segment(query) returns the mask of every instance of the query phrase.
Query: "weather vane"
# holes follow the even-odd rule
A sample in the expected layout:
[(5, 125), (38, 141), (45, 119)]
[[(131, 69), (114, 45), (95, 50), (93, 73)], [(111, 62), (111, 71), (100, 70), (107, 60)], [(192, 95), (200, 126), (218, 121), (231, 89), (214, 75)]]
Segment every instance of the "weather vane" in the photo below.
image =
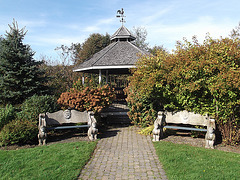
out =
[(122, 9), (117, 11), (117, 15), (116, 16), (117, 18), (121, 18), (120, 21), (120, 23), (121, 21), (123, 26), (123, 23), (127, 22), (123, 19), (127, 16), (124, 16), (124, 11), (122, 7)]

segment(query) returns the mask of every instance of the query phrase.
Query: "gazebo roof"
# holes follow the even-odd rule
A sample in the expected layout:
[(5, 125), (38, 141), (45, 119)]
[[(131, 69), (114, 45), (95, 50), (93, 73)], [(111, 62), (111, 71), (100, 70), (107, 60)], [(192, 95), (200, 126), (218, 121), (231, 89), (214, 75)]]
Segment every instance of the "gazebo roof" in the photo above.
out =
[(139, 58), (139, 54), (146, 54), (146, 52), (140, 49), (132, 43), (130, 41), (134, 40), (135, 38), (126, 27), (122, 26), (111, 36), (111, 39), (112, 43), (97, 53), (95, 54), (89, 59), (85, 61), (78, 66), (74, 68), (74, 71), (77, 72), (98, 73), (100, 69), (101, 70), (108, 70), (109, 75), (110, 74), (129, 74), (129, 69), (132, 68), (136, 68), (135, 64)]

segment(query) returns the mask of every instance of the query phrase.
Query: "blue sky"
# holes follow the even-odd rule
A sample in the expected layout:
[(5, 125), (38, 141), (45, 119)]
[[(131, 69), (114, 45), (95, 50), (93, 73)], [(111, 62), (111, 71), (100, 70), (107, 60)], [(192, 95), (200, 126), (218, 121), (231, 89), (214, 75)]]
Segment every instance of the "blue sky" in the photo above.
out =
[(13, 18), (17, 21), (20, 28), (26, 27), (27, 33), (24, 42), (30, 45), (32, 49), (36, 52), (35, 58), (39, 60), (41, 56), (46, 56), (54, 60), (59, 57), (55, 48), (63, 44), (68, 46), (72, 43), (83, 42), (93, 33), (109, 34), (111, 35), (122, 25), (116, 17), (116, 10), (124, 8), (126, 19), (125, 25), (130, 31), (135, 27), (143, 27), (148, 31), (147, 41), (151, 46), (158, 45), (162, 45), (170, 51), (175, 48), (176, 41), (181, 40), (185, 37), (190, 40), (195, 34), (201, 43), (208, 32), (213, 38), (217, 38), (221, 36), (225, 37), (229, 35), (230, 31), (237, 26), (240, 21), (240, 13), (239, 9), (240, 5), (240, 0), (40, 0), (0, 0), (0, 35), (4, 36), (5, 32), (9, 30), (8, 24), (13, 23)]

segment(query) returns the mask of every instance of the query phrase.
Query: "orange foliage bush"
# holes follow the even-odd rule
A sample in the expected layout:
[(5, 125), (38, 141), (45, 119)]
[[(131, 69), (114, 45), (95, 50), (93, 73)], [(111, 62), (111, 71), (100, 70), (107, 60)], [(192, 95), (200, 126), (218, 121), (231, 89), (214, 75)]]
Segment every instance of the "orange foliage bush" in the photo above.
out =
[(83, 90), (79, 90), (75, 88), (73, 88), (68, 92), (66, 92), (62, 93), (60, 97), (57, 102), (59, 103), (63, 110), (64, 109), (70, 108), (75, 109), (81, 111), (86, 111), (84, 110), (90, 111), (99, 112), (105, 107), (109, 106), (115, 98), (114, 89), (109, 87), (108, 85), (104, 85), (106, 86), (98, 87), (94, 88), (88, 87), (83, 88)]

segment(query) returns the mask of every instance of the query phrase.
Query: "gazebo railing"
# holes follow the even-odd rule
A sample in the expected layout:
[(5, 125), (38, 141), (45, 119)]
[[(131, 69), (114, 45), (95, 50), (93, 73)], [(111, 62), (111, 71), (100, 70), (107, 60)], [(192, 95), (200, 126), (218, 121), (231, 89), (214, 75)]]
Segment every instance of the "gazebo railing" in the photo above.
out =
[(115, 88), (116, 100), (117, 102), (122, 101), (126, 101), (127, 95), (125, 94), (123, 89), (125, 88), (120, 88), (122, 87), (118, 88)]

